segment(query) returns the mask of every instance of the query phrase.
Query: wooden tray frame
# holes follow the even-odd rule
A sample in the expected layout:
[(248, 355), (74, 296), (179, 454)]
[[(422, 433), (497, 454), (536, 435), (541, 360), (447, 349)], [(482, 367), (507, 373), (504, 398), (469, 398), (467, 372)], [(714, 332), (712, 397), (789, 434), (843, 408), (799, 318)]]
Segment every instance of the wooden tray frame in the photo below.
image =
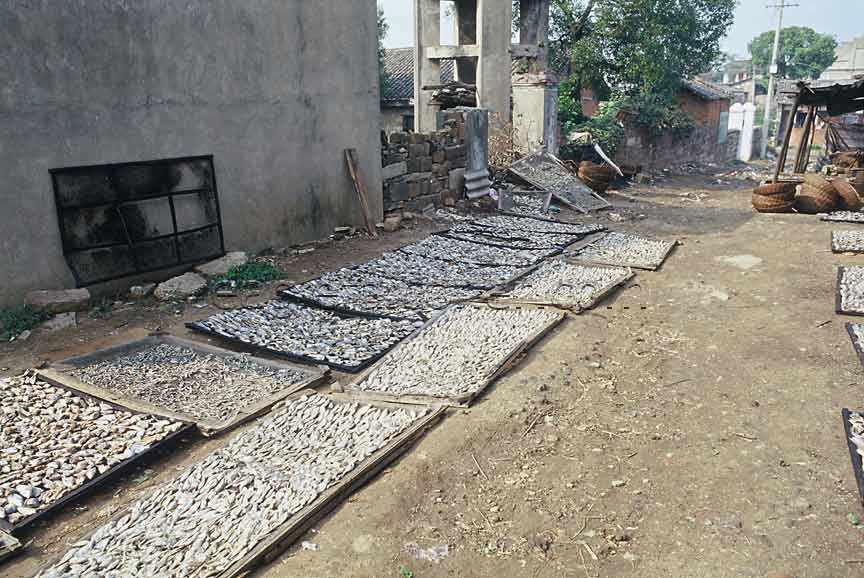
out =
[(841, 231), (832, 231), (831, 242), (831, 249), (833, 253), (838, 254), (864, 254), (864, 246), (858, 249), (839, 249), (836, 244), (835, 239), (835, 234)]
[(840, 315), (855, 316), (861, 317), (864, 316), (864, 311), (848, 311), (843, 309), (841, 289), (841, 282), (846, 270), (849, 267), (839, 266), (837, 272), (835, 291), (835, 312)]
[(496, 369), (490, 372), (479, 387), (473, 391), (455, 396), (439, 396), (415, 394), (394, 394), (359, 390), (354, 387), (361, 382), (386, 361), (380, 360), (350, 381), (342, 390), (346, 396), (358, 401), (384, 402), (417, 405), (443, 404), (448, 407), (467, 408), (496, 381), (515, 367), (524, 355), (529, 350), (566, 319), (567, 314), (559, 309), (541, 305), (519, 304), (504, 304), (500, 306), (486, 302), (476, 302), (454, 305), (440, 311), (410, 338), (404, 341), (394, 349), (394, 353), (424, 332), (449, 310), (458, 307), (488, 308), (497, 310), (540, 309), (552, 309), (559, 314), (557, 318), (532, 334), (512, 348)]
[(650, 271), (659, 271), (678, 246), (679, 240), (671, 241), (660, 240), (630, 233), (621, 233), (627, 235), (639, 237), (649, 240), (667, 242), (671, 244), (663, 253), (659, 264), (652, 266), (647, 266), (643, 264), (627, 263), (614, 263), (597, 259), (581, 258), (579, 254), (584, 249), (600, 240), (599, 238), (594, 240), (590, 243), (581, 247), (572, 249), (568, 251), (566, 257), (570, 262), (578, 264), (597, 265), (620, 267)]
[[(14, 525), (9, 524), (6, 520), (0, 521), (0, 530), (16, 535), (28, 530), (34, 525), (55, 514), (65, 506), (86, 497), (100, 486), (118, 478), (150, 460), (157, 452), (166, 451), (177, 443), (181, 437), (194, 435), (196, 426), (192, 423), (179, 420), (182, 424), (179, 429), (152, 445), (146, 450), (114, 465), (104, 473), (74, 488), (32, 515), (21, 520)], [(57, 387), (68, 390), (77, 395), (101, 403), (106, 403), (119, 410), (140, 414), (149, 412), (128, 408), (106, 399), (71, 388), (61, 383), (56, 383), (44, 377), (42, 370), (35, 370), (37, 378)]]
[[(845, 435), (845, 440), (849, 451), (855, 478), (859, 493), (859, 505), (864, 506), (864, 465), (855, 445), (851, 440), (852, 434), (851, 430), (850, 417), (852, 412), (848, 409), (844, 408), (841, 413)], [(854, 412), (857, 413), (864, 413), (864, 412)]]
[[(488, 267), (505, 266), (522, 267), (522, 265), (517, 265), (497, 263), (477, 263), (470, 261), (466, 261), (462, 259), (424, 256), (426, 258), (440, 260), (446, 262), (457, 262), (468, 263), (477, 267)], [(545, 260), (561, 253), (562, 249), (550, 250), (532, 264), (523, 266), (526, 267), (534, 267), (541, 263)], [(433, 234), (429, 238), (437, 237), (454, 241), (478, 245), (480, 244), (458, 239), (453, 239), (445, 235), (446, 231)], [(510, 247), (484, 245), (500, 249), (521, 250)], [(409, 252), (404, 250), (412, 244), (410, 244), (399, 248), (398, 251)], [(545, 251), (535, 249), (534, 251)], [(532, 251), (531, 248), (526, 251)]]
[[(276, 558), (288, 547), (306, 533), (351, 495), (404, 454), (446, 415), (447, 408), (441, 405), (428, 406), (428, 413), (357, 466), (339, 482), (319, 495), (314, 501), (298, 512), (260, 541), (257, 546), (219, 575), (218, 578), (238, 578), (246, 576), (255, 568)], [(89, 537), (107, 522), (116, 520), (127, 514), (134, 504), (130, 504), (96, 527), (82, 539)], [(305, 397), (322, 394), (313, 390), (305, 390), (294, 393), (283, 401), (291, 401)], [(406, 409), (406, 405), (369, 401), (360, 402), (381, 407)], [(328, 399), (338, 403), (345, 403), (359, 401), (338, 395), (326, 395)], [(46, 568), (58, 563), (67, 552), (63, 551), (46, 564)], [(158, 486), (149, 491), (155, 491)]]
[(205, 437), (217, 436), (232, 430), (249, 421), (269, 412), (274, 405), (296, 392), (322, 386), (329, 378), (329, 372), (294, 366), (258, 357), (250, 357), (250, 361), (258, 365), (275, 370), (290, 369), (307, 375), (303, 381), (289, 386), (240, 410), (235, 417), (225, 420), (200, 418), (120, 394), (112, 390), (87, 383), (72, 376), (67, 372), (92, 364), (140, 351), (161, 344), (167, 344), (191, 349), (197, 353), (225, 358), (237, 357), (241, 354), (213, 346), (169, 335), (151, 335), (151, 336), (64, 360), (48, 369), (37, 370), (37, 374), (45, 381), (72, 391), (109, 402), (128, 411), (151, 414), (196, 425)]
[[(586, 185), (575, 175), (555, 156), (545, 152), (540, 152), (521, 159), (509, 167), (509, 171), (532, 186), (541, 190), (551, 193), (555, 199), (574, 210), (584, 214), (588, 214), (593, 211), (598, 211), (613, 207), (608, 201), (593, 191)], [(544, 186), (537, 182), (520, 174), (520, 165), (527, 165), (532, 158), (542, 156), (547, 157), (556, 164), (568, 175), (585, 187), (585, 191), (581, 191), (581, 193), (590, 195), (603, 204), (589, 208), (580, 206), (559, 194), (559, 192), (549, 190)]]
[(0, 563), (13, 556), (16, 555), (22, 546), (19, 540), (10, 534), (0, 529)]
[[(511, 296), (505, 291), (514, 289), (519, 283), (510, 283), (504, 292), (489, 292), (485, 298), (486, 301), (504, 304), (517, 304), (553, 307), (577, 314), (595, 307), (619, 287), (633, 279), (637, 275), (628, 267), (614, 267), (606, 265), (596, 265), (578, 264), (579, 266), (609, 269), (622, 268), (627, 270), (625, 274), (597, 290), (590, 301), (583, 303), (578, 303), (570, 305), (548, 301), (535, 301)], [(578, 265), (573, 263), (566, 261), (569, 265)]]

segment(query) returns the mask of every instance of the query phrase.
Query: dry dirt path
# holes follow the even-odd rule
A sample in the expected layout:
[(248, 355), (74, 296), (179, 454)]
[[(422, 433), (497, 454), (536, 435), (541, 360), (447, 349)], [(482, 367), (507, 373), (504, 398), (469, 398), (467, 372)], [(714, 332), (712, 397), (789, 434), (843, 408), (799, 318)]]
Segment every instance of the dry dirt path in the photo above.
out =
[[(861, 368), (833, 306), (835, 265), (857, 260), (828, 253), (831, 225), (800, 215), (754, 215), (746, 192), (699, 191), (698, 178), (657, 189), (627, 192), (638, 204), (617, 197), (616, 212), (644, 216), (615, 227), (684, 241), (660, 272), (639, 274), (638, 283), (592, 313), (570, 320), (535, 348), (523, 364), (491, 388), (472, 409), (452, 414), (399, 462), (350, 499), (304, 539), (319, 545), (316, 551), (294, 549), (255, 574), (258, 578), (397, 578), (403, 566), (417, 577), (516, 578), (750, 578), (781, 571), (797, 578), (840, 578), (864, 576), (864, 565), (846, 562), (864, 559), (864, 531), (849, 524), (847, 513), (860, 511), (839, 420), (843, 405), (862, 407)], [(222, 441), (196, 445), (191, 452), (173, 456), (108, 488), (38, 531), (27, 555), (0, 569), (0, 575), (24, 578), (112, 514)], [(58, 358), (142, 333), (158, 322), (182, 334), (181, 319), (138, 312), (87, 324), (78, 332), (0, 351), (0, 363), (15, 370), (41, 358)], [(337, 247), (305, 256), (291, 266), (306, 277), (353, 254)], [(408, 542), (424, 549), (447, 545), (450, 553), (438, 563), (419, 561), (405, 550)], [(381, 246), (364, 245), (358, 255), (371, 259)], [(388, 242), (409, 242), (411, 232)]]

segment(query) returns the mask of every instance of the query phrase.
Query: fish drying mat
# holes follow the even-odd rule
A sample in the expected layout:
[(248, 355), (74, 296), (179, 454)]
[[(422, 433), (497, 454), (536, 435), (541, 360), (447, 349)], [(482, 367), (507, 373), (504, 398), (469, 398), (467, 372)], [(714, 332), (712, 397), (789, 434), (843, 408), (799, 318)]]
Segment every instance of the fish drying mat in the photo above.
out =
[[(16, 510), (12, 512), (4, 511), (0, 524), (0, 529), (10, 533), (23, 531), (72, 502), (83, 497), (101, 485), (124, 474), (151, 457), (155, 451), (167, 448), (180, 437), (194, 432), (194, 425), (126, 409), (100, 397), (81, 394), (42, 380), (34, 372), (20, 377), (0, 380), (0, 391), (3, 395), (5, 416), (10, 421), (4, 426), (3, 435), (12, 428), (28, 440), (26, 444), (17, 444), (14, 439), (0, 439), (6, 461), (26, 462), (30, 470), (19, 469), (20, 478), (4, 474), (0, 489), (0, 503), (14, 505)], [(32, 454), (40, 448), (45, 448), (41, 455)], [(83, 427), (88, 435), (80, 435)], [(34, 470), (33, 463), (41, 464)]]
[(509, 171), (536, 188), (552, 193), (556, 199), (576, 210), (585, 213), (595, 210), (604, 209), (612, 205), (596, 194), (580, 180), (555, 157), (548, 153), (542, 151), (535, 154), (521, 159), (509, 167)]
[(654, 271), (660, 268), (675, 247), (677, 242), (650, 239), (634, 235), (615, 232), (610, 232), (586, 246), (576, 251), (571, 257), (575, 262), (650, 270)]
[[(409, 284), (404, 281), (366, 272), (357, 268), (345, 268), (324, 275), (316, 279), (280, 290), (277, 294), (282, 298), (347, 315), (398, 320), (423, 321), (435, 310), (442, 309), (451, 303), (475, 299), (482, 290), (463, 287), (444, 287), (431, 285)], [(444, 267), (448, 263), (440, 262)]]
[(529, 232), (508, 231), (469, 225), (461, 225), (440, 234), (448, 238), (496, 247), (524, 250), (536, 250), (559, 251), (578, 240), (578, 237), (566, 235), (539, 235), (532, 239)]
[(545, 305), (578, 312), (592, 308), (617, 288), (635, 276), (629, 268), (572, 264), (560, 259), (546, 262), (511, 288), (500, 294), (491, 295), (497, 302)]
[(845, 327), (861, 363), (864, 364), (864, 325), (853, 323), (846, 323)]
[(400, 251), (447, 262), (465, 263), (483, 266), (504, 266), (529, 267), (538, 264), (546, 258), (561, 252), (557, 250), (521, 250), (487, 245), (453, 239), (439, 235), (433, 235), (421, 241), (401, 248)]
[(831, 249), (835, 253), (864, 253), (864, 231), (845, 231), (832, 231)]
[(864, 461), (864, 420), (864, 412), (856, 412), (844, 408), (842, 411), (842, 416), (845, 434), (855, 477), (859, 492), (859, 497), (860, 501), (864, 506)]
[(522, 354), (535, 344), (565, 318), (565, 312), (551, 308), (528, 306), (494, 307), (488, 304), (453, 305), (435, 317), (416, 335), (399, 346), (361, 376), (347, 385), (346, 390), (363, 398), (397, 401), (403, 403), (429, 403), (433, 401), (453, 406), (467, 406), (499, 377), (511, 369)]
[(413, 321), (351, 316), (302, 304), (276, 300), (262, 305), (227, 311), (202, 320), (185, 324), (188, 328), (203, 334), (214, 336), (237, 346), (270, 353), (294, 361), (313, 364), (325, 364), (336, 370), (353, 373), (363, 370), (382, 357), (399, 342), (415, 332), (417, 328)]
[[(144, 339), (97, 351), (87, 355), (68, 359), (39, 372), (39, 377), (68, 389), (109, 401), (130, 411), (138, 411), (186, 422), (193, 422), (204, 435), (221, 434), (269, 411), (272, 406), (294, 393), (321, 385), (328, 377), (321, 371), (295, 367), (170, 336), (152, 336)], [(206, 375), (196, 377), (194, 368), (197, 364)]]
[[(374, 278), (381, 277), (391, 278), (412, 285), (427, 287), (441, 287), (485, 290), (506, 284), (527, 273), (527, 267), (503, 266), (493, 266), (479, 267), (470, 264), (444, 261), (399, 251), (385, 254), (381, 257), (358, 266), (356, 270)], [(445, 294), (446, 301), (431, 302), (424, 310), (441, 309), (454, 300)], [(418, 300), (411, 295), (406, 302), (415, 304)], [(433, 295), (433, 291), (424, 291), (420, 297)], [(455, 300), (466, 300), (463, 296)], [(374, 281), (366, 285), (375, 285)]]
[(96, 530), (41, 573), (39, 578), (72, 578), (80, 576), (104, 576), (112, 566), (116, 576), (153, 576), (234, 578), (275, 557), (335, 507), (393, 461), (426, 433), (444, 415), (444, 408), (410, 407), (355, 402), (303, 392), (275, 408), (272, 413), (167, 483), (158, 486), (124, 512)]
[(838, 267), (835, 303), (836, 313), (841, 314), (860, 316), (864, 316), (864, 267)]
[(474, 226), (510, 231), (514, 233), (540, 235), (570, 235), (578, 238), (606, 230), (605, 226), (598, 224), (585, 224), (562, 222), (538, 217), (503, 215), (497, 215), (483, 218), (472, 222)]
[(836, 212), (828, 213), (821, 216), (821, 221), (836, 222), (864, 223), (864, 212), (838, 211)]

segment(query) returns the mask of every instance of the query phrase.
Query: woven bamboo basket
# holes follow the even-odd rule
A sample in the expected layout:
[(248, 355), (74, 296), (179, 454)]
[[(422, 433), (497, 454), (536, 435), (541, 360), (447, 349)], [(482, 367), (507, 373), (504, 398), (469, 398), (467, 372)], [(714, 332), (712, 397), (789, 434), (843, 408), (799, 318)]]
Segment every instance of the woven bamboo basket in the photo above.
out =
[(838, 198), (836, 190), (833, 186), (826, 188), (823, 186), (814, 186), (805, 182), (795, 199), (794, 205), (796, 210), (801, 213), (810, 214), (827, 213), (837, 208), (838, 202)]
[(786, 213), (793, 212), (794, 204), (792, 200), (788, 200), (774, 195), (763, 195), (754, 193), (752, 196), (752, 205), (757, 212), (764, 213)]
[(753, 194), (760, 196), (766, 196), (779, 198), (788, 201), (793, 201), (795, 197), (797, 184), (794, 182), (778, 182), (776, 183), (766, 183), (759, 186), (754, 189)]
[(834, 180), (833, 184), (839, 198), (842, 207), (850, 211), (859, 211), (864, 206), (855, 187), (842, 177)]

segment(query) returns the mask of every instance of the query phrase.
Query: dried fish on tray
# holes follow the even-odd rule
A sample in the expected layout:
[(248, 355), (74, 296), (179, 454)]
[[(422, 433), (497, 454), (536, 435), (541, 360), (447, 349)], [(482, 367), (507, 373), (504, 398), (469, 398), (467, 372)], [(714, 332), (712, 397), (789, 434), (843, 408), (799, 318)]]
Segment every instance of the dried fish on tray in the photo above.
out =
[(503, 266), (530, 267), (559, 252), (555, 250), (522, 250), (498, 247), (457, 240), (438, 235), (434, 235), (421, 241), (401, 248), (403, 252), (440, 260), (458, 263), (467, 263), (484, 266), (494, 265)]
[(317, 395), (308, 395), (282, 403), (268, 416), (186, 470), (175, 479), (155, 488), (120, 516), (97, 529), (90, 537), (77, 543), (54, 564), (38, 573), (38, 578), (75, 578), (86, 576), (201, 578), (206, 577), (232, 578), (246, 572), (284, 541), (290, 541), (314, 523), (324, 508), (331, 506), (373, 475), (405, 449), (440, 417), (441, 410), (397, 408), (338, 401)]
[(77, 394), (41, 380), (34, 373), (0, 381), (0, 392), (3, 396), (2, 417), (0, 424), (0, 503), (0, 529), (14, 532), (26, 528), (43, 515), (82, 495), (109, 477), (131, 466), (154, 447), (188, 431), (192, 427), (181, 422), (147, 414), (125, 411), (102, 400)]
[(346, 390), (404, 401), (442, 399), (455, 404), (466, 403), (483, 391), (502, 371), (506, 371), (509, 362), (543, 336), (564, 318), (564, 312), (539, 307), (497, 308), (486, 305), (467, 304), (451, 306), (430, 322), (413, 338), (400, 345), (363, 375), (347, 386)]
[(864, 223), (864, 212), (841, 211), (837, 211), (821, 215), (821, 221), (836, 222)]
[(63, 361), (47, 370), (39, 370), (42, 376), (65, 387), (111, 401), (125, 407), (194, 423), (206, 434), (225, 432), (265, 412), (277, 402), (297, 391), (311, 387), (326, 379), (323, 373), (266, 360), (168, 336), (152, 336), (147, 338)]
[(542, 193), (538, 192), (537, 194), (524, 194), (514, 193), (513, 198), (514, 206), (509, 209), (509, 213), (520, 215), (525, 215), (546, 217), (549, 212), (547, 203), (548, 193)]
[(862, 364), (864, 364), (864, 325), (853, 323), (846, 323), (846, 329), (852, 342), (854, 348)]
[(19, 551), (21, 547), (20, 541), (10, 534), (4, 531), (0, 530), (0, 562), (2, 562), (8, 558), (9, 558)]
[(573, 257), (577, 262), (636, 268), (639, 269), (654, 270), (660, 268), (677, 243), (663, 240), (655, 240), (633, 235), (615, 232), (611, 232), (576, 252)]
[[(524, 275), (528, 269), (510, 266), (497, 266), (479, 267), (469, 264), (448, 262), (399, 251), (384, 254), (381, 258), (360, 265), (357, 270), (370, 275), (391, 278), (413, 285), (421, 285), (431, 287), (457, 287), (480, 289), (489, 289), (506, 284), (515, 278)], [(423, 292), (424, 296), (434, 296), (435, 290)], [(457, 300), (474, 299), (476, 295), (469, 297), (461, 297)], [(434, 309), (440, 309), (453, 301), (449, 301)]]
[(449, 238), (476, 243), (508, 248), (528, 250), (555, 250), (565, 248), (581, 238), (573, 235), (549, 234), (539, 234), (528, 231), (514, 231), (507, 229), (487, 227), (471, 224), (465, 224), (453, 228), (441, 234)]
[(510, 171), (536, 188), (550, 192), (559, 200), (576, 210), (585, 213), (595, 210), (607, 208), (611, 206), (607, 201), (597, 195), (551, 154), (542, 151), (530, 156), (524, 157), (509, 167)]
[(376, 318), (351, 317), (297, 303), (277, 300), (258, 306), (224, 312), (200, 321), (186, 324), (190, 329), (222, 338), (230, 342), (265, 350), (274, 354), (306, 363), (324, 363), (335, 369), (351, 372), (359, 371), (382, 356), (399, 342), (415, 331), (415, 325), (413, 321)]
[(314, 280), (279, 291), (281, 297), (348, 314), (407, 320), (424, 320), (433, 310), (442, 309), (451, 303), (473, 299), (479, 294), (479, 290), (459, 287), (422, 286), (368, 272), (358, 268), (345, 268), (322, 276)]
[(842, 314), (864, 316), (864, 267), (838, 267), (836, 297), (835, 304), (837, 313)]
[(599, 266), (588, 266), (569, 263), (560, 259), (545, 262), (533, 272), (515, 284), (513, 288), (503, 293), (497, 300), (501, 301), (548, 305), (578, 311), (591, 308), (617, 287), (623, 284), (633, 277), (632, 271), (626, 268)]
[(864, 231), (832, 231), (832, 251), (836, 253), (864, 253)]
[(843, 423), (854, 474), (859, 492), (859, 498), (862, 504), (864, 504), (864, 412), (858, 412), (847, 409), (842, 409), (842, 415)]
[(605, 226), (597, 224), (586, 224), (559, 222), (546, 219), (529, 217), (506, 216), (498, 215), (475, 220), (472, 224), (493, 229), (508, 231), (515, 233), (527, 232), (536, 234), (555, 235), (569, 235), (580, 237), (607, 230)]

